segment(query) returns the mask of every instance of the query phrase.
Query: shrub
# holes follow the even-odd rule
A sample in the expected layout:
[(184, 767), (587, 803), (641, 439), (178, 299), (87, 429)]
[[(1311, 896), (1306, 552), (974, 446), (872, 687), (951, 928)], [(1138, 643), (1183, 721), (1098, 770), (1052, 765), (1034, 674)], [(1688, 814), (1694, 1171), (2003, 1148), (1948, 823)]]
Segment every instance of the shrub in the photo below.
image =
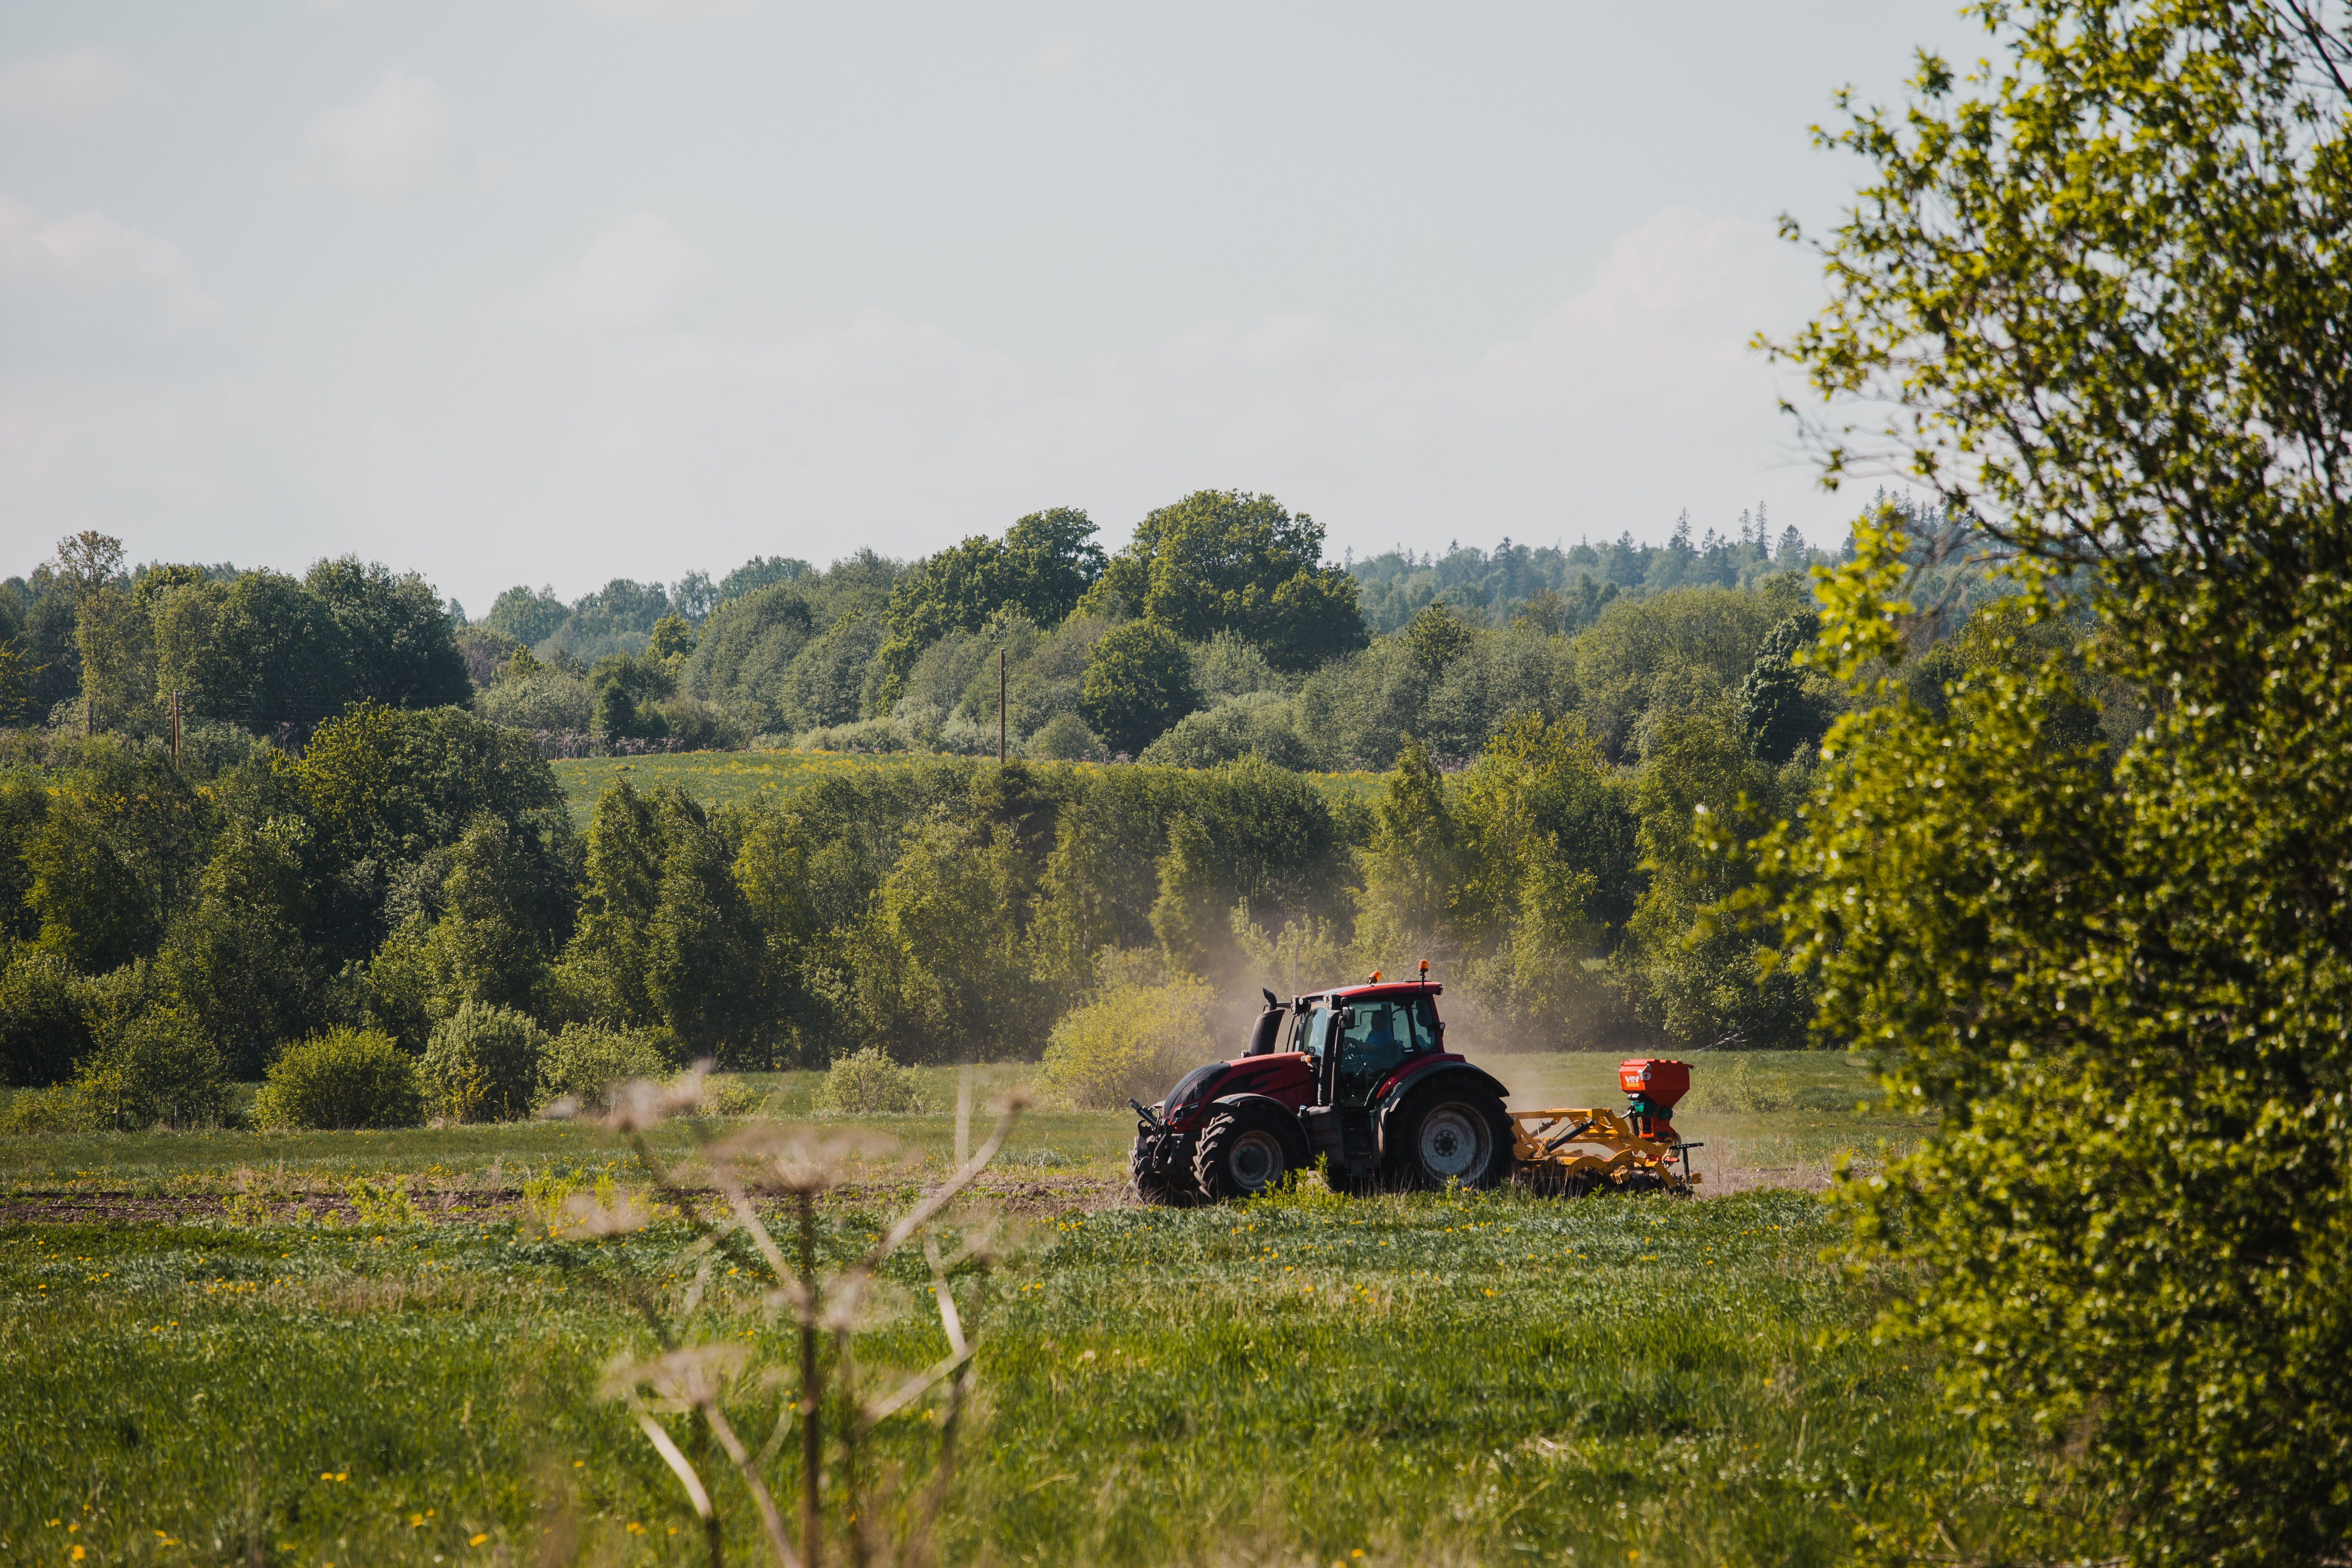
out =
[(226, 1064), (215, 1042), (176, 1005), (143, 960), (86, 984), (92, 1048), (78, 1068), (74, 1087), (101, 1125), (118, 1129), (142, 1128), (161, 1121), (179, 1127), (218, 1121), (227, 1108), (229, 1083)]
[(706, 1079), (702, 1107), (702, 1114), (717, 1117), (733, 1117), (749, 1115), (759, 1110), (763, 1100), (763, 1095), (735, 1075), (715, 1075)]
[(1054, 1026), (1044, 1057), (1041, 1082), (1046, 1090), (1084, 1110), (1116, 1109), (1131, 1098), (1151, 1104), (1187, 1069), (1220, 1055), (1208, 1021), (1215, 998), (1213, 988), (1197, 978), (1179, 974), (1156, 984), (1139, 984), (1125, 978), (1114, 979), (1099, 992), (1096, 1000), (1069, 1013)]
[[(930, 739), (930, 748), (945, 754), (992, 757), (996, 754), (1000, 741), (1000, 732), (996, 717), (992, 711), (983, 720), (970, 719), (961, 714), (950, 715)], [(1016, 736), (1006, 736), (1008, 754), (1024, 754), (1027, 749)]]
[(160, 1123), (179, 1127), (217, 1122), (227, 1108), (229, 1079), (218, 1047), (176, 1010), (156, 1009), (125, 1023), (84, 1063), (73, 1087), (101, 1124), (120, 1129), (143, 1128)]
[(1080, 717), (1073, 712), (1063, 712), (1054, 716), (1036, 731), (1028, 742), (1029, 755), (1042, 760), (1063, 761), (1097, 760), (1104, 754), (1100, 741)]
[(800, 750), (882, 753), (904, 752), (912, 749), (912, 738), (892, 720), (878, 719), (812, 729), (800, 734), (794, 745)]
[(498, 1121), (527, 1116), (534, 1105), (546, 1036), (530, 1017), (513, 1009), (468, 1002), (433, 1028), (421, 1065), (422, 1079), (438, 1110), (459, 1121)]
[(415, 1060), (401, 1050), (391, 1037), (379, 1031), (340, 1028), (288, 1047), (270, 1068), (252, 1108), (255, 1121), (271, 1129), (345, 1129), (414, 1126), (424, 1121), (425, 1089)]
[(635, 1079), (658, 1079), (668, 1073), (671, 1065), (653, 1037), (644, 1033), (614, 1030), (594, 1025), (571, 1024), (547, 1044), (540, 1058), (536, 1101), (541, 1105), (569, 1096), (588, 1106), (601, 1106), (612, 1086)]
[(916, 1074), (913, 1068), (897, 1065), (881, 1048), (871, 1047), (835, 1060), (814, 1097), (814, 1107), (818, 1111), (840, 1114), (892, 1114), (922, 1110)]
[(9, 1096), (0, 1110), (0, 1133), (16, 1135), (96, 1131), (103, 1125), (99, 1109), (90, 1103), (79, 1084), (68, 1083), (39, 1089), (19, 1089)]
[(746, 742), (745, 727), (723, 709), (691, 696), (681, 695), (657, 704), (668, 737), (677, 750), (689, 752), (741, 750)]
[(75, 1063), (89, 1052), (90, 1037), (79, 980), (63, 956), (26, 946), (16, 948), (0, 969), (0, 1081), (19, 1086), (51, 1084), (69, 1079)]
[(588, 730), (592, 719), (593, 696), (584, 679), (559, 670), (542, 668), (534, 672), (504, 679), (478, 693), (475, 710), (490, 722), (520, 730), (566, 731)]
[(1137, 759), (1145, 763), (1206, 769), (1252, 753), (1287, 770), (1305, 770), (1314, 766), (1311, 752), (1296, 730), (1291, 702), (1275, 693), (1256, 692), (1188, 715), (1147, 745)]

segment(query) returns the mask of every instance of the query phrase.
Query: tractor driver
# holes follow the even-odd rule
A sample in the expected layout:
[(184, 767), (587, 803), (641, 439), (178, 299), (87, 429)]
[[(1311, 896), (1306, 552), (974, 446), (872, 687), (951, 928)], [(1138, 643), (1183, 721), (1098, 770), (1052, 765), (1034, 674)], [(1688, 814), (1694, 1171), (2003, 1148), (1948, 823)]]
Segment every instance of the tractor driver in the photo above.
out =
[(1355, 1026), (1347, 1030), (1341, 1037), (1339, 1100), (1341, 1104), (1364, 1105), (1379, 1084), (1403, 1060), (1407, 1047), (1400, 1033), (1399, 1005), (1387, 1002), (1358, 1005)]

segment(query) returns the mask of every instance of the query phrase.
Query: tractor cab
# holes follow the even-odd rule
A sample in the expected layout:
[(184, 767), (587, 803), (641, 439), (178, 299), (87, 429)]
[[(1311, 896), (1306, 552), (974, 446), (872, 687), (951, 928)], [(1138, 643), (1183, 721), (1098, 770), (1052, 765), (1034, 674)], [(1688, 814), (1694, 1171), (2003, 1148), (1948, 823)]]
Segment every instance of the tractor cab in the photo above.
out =
[(1435, 1007), (1441, 985), (1423, 984), (1409, 985), (1366, 984), (1295, 1000), (1290, 1010), (1296, 1021), (1293, 1049), (1307, 1058), (1313, 1068), (1317, 1105), (1361, 1108), (1373, 1102), (1390, 1080), (1411, 1062), (1443, 1054), (1444, 1026)]

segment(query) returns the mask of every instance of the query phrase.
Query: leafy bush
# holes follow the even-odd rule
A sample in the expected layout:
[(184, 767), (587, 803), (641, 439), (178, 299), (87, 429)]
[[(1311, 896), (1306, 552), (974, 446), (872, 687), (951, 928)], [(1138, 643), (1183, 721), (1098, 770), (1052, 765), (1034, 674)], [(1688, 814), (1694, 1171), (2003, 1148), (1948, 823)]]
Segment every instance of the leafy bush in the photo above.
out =
[(413, 1126), (424, 1121), (426, 1092), (415, 1062), (381, 1031), (341, 1028), (288, 1047), (269, 1069), (253, 1105), (254, 1120), (271, 1129), (347, 1129)]
[(593, 696), (585, 679), (564, 671), (542, 667), (530, 674), (510, 677), (480, 692), (476, 699), (476, 711), (491, 722), (514, 729), (560, 731), (586, 731), (593, 717)]
[(217, 1045), (173, 999), (143, 959), (87, 984), (86, 991), (93, 1048), (79, 1066), (74, 1086), (102, 1125), (118, 1129), (142, 1128), (160, 1122), (184, 1127), (218, 1121), (227, 1108), (229, 1076)]
[(1029, 740), (1027, 749), (1030, 755), (1042, 760), (1074, 761), (1099, 759), (1105, 752), (1099, 740), (1081, 718), (1074, 712), (1062, 712), (1048, 720)]
[(1220, 631), (1191, 649), (1194, 684), (1204, 699), (1213, 702), (1258, 692), (1285, 692), (1296, 685), (1276, 672), (1259, 647), (1230, 631)]
[(800, 734), (795, 743), (796, 749), (851, 752), (898, 752), (912, 749), (912, 739), (894, 721), (879, 719), (813, 729)]
[[(932, 748), (946, 754), (990, 757), (996, 755), (1001, 738), (996, 719), (992, 712), (984, 720), (975, 720), (958, 714), (949, 716), (931, 740)], [(1008, 754), (1024, 754), (1026, 749), (1018, 739), (1008, 734), (1005, 738)]]
[(1041, 1082), (1047, 1091), (1083, 1110), (1115, 1109), (1131, 1099), (1154, 1103), (1185, 1070), (1223, 1054), (1216, 1047), (1208, 1021), (1216, 995), (1209, 984), (1189, 975), (1175, 975), (1155, 984), (1139, 984), (1125, 975), (1111, 979), (1093, 1001), (1069, 1013), (1054, 1026), (1045, 1053)]
[(133, 1019), (85, 1063), (73, 1086), (102, 1124), (119, 1129), (142, 1128), (160, 1123), (182, 1127), (219, 1121), (227, 1106), (228, 1079), (217, 1047), (178, 1013), (161, 1009)]
[(1253, 753), (1286, 769), (1305, 770), (1314, 766), (1314, 758), (1295, 727), (1291, 704), (1277, 694), (1257, 691), (1188, 715), (1145, 747), (1138, 760), (1142, 763), (1204, 769)]
[(527, 1116), (534, 1103), (546, 1036), (530, 1017), (513, 1009), (468, 1002), (433, 1029), (419, 1070), (436, 1110), (458, 1121), (499, 1121)]
[(760, 1108), (765, 1097), (736, 1075), (713, 1075), (705, 1081), (702, 1112), (709, 1116), (732, 1117), (750, 1115)]
[(653, 1037), (642, 1032), (613, 1030), (597, 1025), (571, 1024), (546, 1045), (540, 1058), (536, 1101), (541, 1104), (569, 1096), (590, 1107), (601, 1105), (613, 1086), (637, 1079), (658, 1079), (669, 1072), (671, 1065)]
[(680, 695), (656, 705), (667, 735), (677, 750), (688, 752), (743, 749), (746, 740), (745, 726), (723, 709), (691, 696)]
[(15, 1091), (0, 1108), (0, 1134), (17, 1135), (81, 1132), (99, 1130), (103, 1124), (98, 1108), (91, 1104), (78, 1084), (69, 1083)]
[(54, 1083), (70, 1077), (74, 1063), (88, 1053), (91, 1040), (79, 985), (71, 965), (59, 954), (25, 946), (17, 947), (0, 969), (0, 1082), (23, 1086)]
[(822, 1112), (840, 1114), (897, 1114), (922, 1110), (915, 1069), (896, 1064), (881, 1048), (870, 1047), (835, 1060), (814, 1095), (814, 1108)]

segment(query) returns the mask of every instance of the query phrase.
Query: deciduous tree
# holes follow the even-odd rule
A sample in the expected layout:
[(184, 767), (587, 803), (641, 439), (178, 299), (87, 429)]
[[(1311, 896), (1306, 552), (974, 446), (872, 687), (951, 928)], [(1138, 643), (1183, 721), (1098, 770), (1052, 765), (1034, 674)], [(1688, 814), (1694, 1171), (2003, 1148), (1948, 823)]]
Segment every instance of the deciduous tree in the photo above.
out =
[[(2102, 623), (2096, 667), (2161, 699), (2110, 770), (2104, 747), (2053, 743), (2081, 693), (2063, 656), (2027, 653), (1967, 669), (1940, 716), (1892, 687), (1830, 732), (1831, 775), (1804, 822), (1768, 846), (1797, 940), (1823, 973), (1823, 1035), (1877, 1051), (1894, 1093), (1937, 1120), (1922, 1149), (1853, 1190), (1866, 1241), (1917, 1279), (1891, 1321), (1940, 1346), (1948, 1394), (1996, 1446), (2025, 1443), (2063, 1479), (1987, 1541), (1948, 1504), (1958, 1466), (1921, 1485), (1920, 1549), (1968, 1557), (2123, 1557), (2137, 1563), (2321, 1563), (2352, 1536), (2352, 1406), (2337, 1372), (2352, 1357), (2352, 1058), (2343, 1021), (2352, 1005), (2352, 363), (2341, 334), (2352, 313), (2352, 109), (2346, 34), (2315, 5), (2190, 0), (2046, 0), (1982, 8), (1998, 47), (1974, 78), (1924, 56), (1905, 110), (1858, 110), (1833, 141), (1872, 166), (1870, 184), (1823, 247), (1833, 300), (1787, 350), (1825, 392), (1892, 407), (1888, 421), (1822, 432), (1832, 478), (1891, 454), (2034, 577), (2089, 598)], [(1853, 674), (1900, 657), (1906, 538), (1866, 523), (1852, 566), (1830, 585), (1823, 641)]]

